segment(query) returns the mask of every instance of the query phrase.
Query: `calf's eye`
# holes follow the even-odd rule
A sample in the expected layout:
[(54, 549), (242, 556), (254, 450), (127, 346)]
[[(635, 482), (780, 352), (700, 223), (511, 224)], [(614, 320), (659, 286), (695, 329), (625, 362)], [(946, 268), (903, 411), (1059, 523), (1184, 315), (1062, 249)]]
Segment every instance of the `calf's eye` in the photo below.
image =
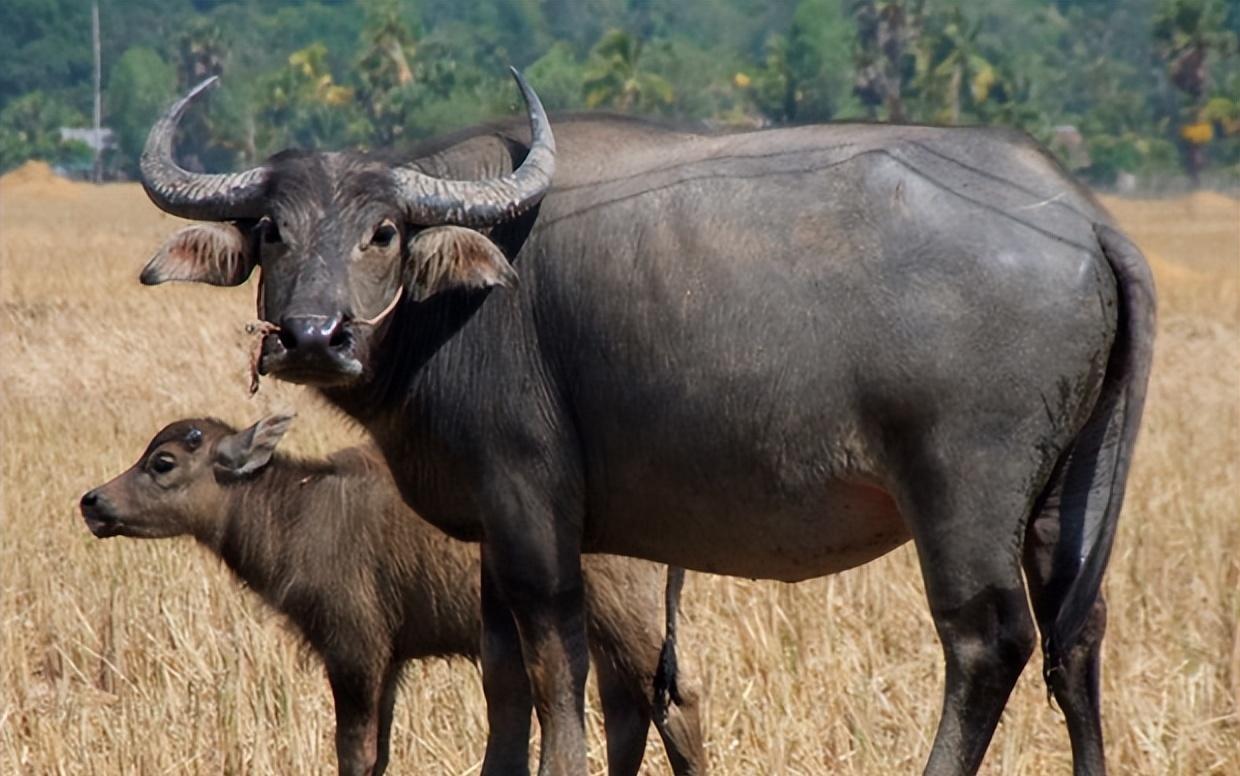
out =
[(159, 453), (150, 460), (148, 465), (151, 471), (157, 474), (167, 473), (176, 467), (176, 462), (174, 457), (167, 453)]

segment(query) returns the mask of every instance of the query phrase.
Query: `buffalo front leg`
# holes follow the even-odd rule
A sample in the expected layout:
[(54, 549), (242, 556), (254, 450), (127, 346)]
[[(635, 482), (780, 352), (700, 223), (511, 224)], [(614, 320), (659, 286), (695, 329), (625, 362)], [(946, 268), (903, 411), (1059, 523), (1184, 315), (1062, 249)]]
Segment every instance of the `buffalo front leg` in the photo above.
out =
[(1035, 647), (1036, 634), (1029, 610), (1020, 565), (1021, 539), (1030, 500), (1019, 485), (1005, 491), (1000, 476), (987, 479), (985, 462), (979, 462), (977, 469), (960, 468), (978, 473), (981, 479), (962, 482), (959, 477), (929, 477), (931, 485), (906, 502), (906, 514), (916, 543), (931, 612), (943, 647), (946, 673), (944, 697), (940, 722), (925, 773), (932, 776), (971, 774), (978, 770), (1011, 691)]
[(482, 772), (483, 776), (528, 775), (529, 742), (533, 702), (523, 660), (520, 639), (513, 617), (501, 594), (493, 574), (488, 572), (487, 552), (484, 546), (482, 580), (482, 627), (481, 654), (489, 730)]
[(579, 776), (586, 772), (584, 721), (584, 688), (589, 665), (583, 609), (583, 591), (578, 540), (574, 537), (553, 537), (528, 518), (515, 524), (515, 531), (489, 531), (484, 543), (484, 561), (516, 623), (524, 665), (542, 734), (538, 774), (542, 776)]

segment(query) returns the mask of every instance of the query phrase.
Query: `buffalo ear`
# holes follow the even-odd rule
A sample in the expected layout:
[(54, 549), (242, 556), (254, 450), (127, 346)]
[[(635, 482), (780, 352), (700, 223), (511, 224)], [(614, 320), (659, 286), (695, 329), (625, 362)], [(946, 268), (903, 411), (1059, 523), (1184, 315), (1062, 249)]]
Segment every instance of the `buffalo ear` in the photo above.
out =
[(251, 243), (238, 227), (230, 223), (199, 223), (182, 228), (166, 241), (149, 261), (141, 273), (140, 280), (145, 285), (154, 285), (169, 281), (183, 281), (200, 282), (220, 286), (235, 286), (245, 282), (255, 265)]
[(290, 412), (271, 415), (260, 420), (251, 427), (221, 439), (215, 450), (215, 471), (224, 477), (235, 479), (252, 474), (268, 464), (278, 444), (296, 415)]
[(416, 301), (421, 301), (439, 292), (453, 288), (470, 289), (482, 289), (494, 286), (513, 287), (517, 284), (517, 274), (500, 249), (489, 239), (476, 231), (456, 226), (440, 226), (423, 230), (414, 237), (410, 246), (411, 255), (406, 271), (406, 286)]

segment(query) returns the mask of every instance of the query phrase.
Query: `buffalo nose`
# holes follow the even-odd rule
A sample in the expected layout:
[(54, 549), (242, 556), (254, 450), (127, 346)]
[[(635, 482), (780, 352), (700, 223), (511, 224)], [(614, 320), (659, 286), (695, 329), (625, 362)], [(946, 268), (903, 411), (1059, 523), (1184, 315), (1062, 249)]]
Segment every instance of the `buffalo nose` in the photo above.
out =
[(306, 354), (325, 354), (336, 348), (342, 347), (347, 340), (340, 316), (303, 315), (284, 317), (280, 323), (279, 339), (288, 351), (299, 351)]
[(82, 496), (80, 503), (81, 508), (86, 509), (94, 507), (98, 501), (98, 496), (96, 490), (91, 490)]

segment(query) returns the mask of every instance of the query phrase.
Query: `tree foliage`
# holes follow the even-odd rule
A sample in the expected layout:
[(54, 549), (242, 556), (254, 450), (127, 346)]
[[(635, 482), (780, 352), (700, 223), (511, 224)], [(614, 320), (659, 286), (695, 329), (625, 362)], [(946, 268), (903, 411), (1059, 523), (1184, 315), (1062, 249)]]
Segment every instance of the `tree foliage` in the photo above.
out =
[[(513, 110), (519, 103), (505, 69), (510, 64), (523, 68), (551, 110), (602, 108), (748, 127), (859, 118), (1020, 126), (1046, 142), (1073, 127), (1089, 151), (1073, 159), (1084, 175), (1098, 182), (1114, 181), (1120, 173), (1214, 172), (1240, 179), (1240, 3), (1232, 0), (991, 0), (985, 4), (951, 0), (477, 0), (275, 0), (102, 0), (105, 122), (121, 141), (107, 164), (114, 175), (134, 175), (144, 127), (171, 96), (214, 74), (223, 80), (206, 105), (187, 114), (177, 138), (181, 162), (210, 170), (251, 163), (286, 146), (392, 146)], [(0, 135), (0, 168), (34, 156), (65, 158), (56, 125), (82, 126), (91, 109), (89, 3), (62, 0), (12, 0), (0, 5), (0, 110), (7, 118)]]
[(176, 81), (174, 68), (163, 60), (157, 52), (140, 46), (127, 49), (110, 71), (106, 96), (108, 108), (107, 123), (116, 134), (120, 151), (129, 158), (137, 159), (141, 153), (149, 128), (175, 95)]

